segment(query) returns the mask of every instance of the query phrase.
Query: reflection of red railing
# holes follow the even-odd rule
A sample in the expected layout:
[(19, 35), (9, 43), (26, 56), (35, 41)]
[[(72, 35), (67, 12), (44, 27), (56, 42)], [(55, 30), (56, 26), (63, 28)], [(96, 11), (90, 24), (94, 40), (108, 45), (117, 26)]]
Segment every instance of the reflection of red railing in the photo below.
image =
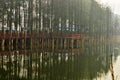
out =
[[(83, 53), (83, 48), (79, 48), (81, 49), (57, 49), (51, 50), (53, 49), (47, 49), (44, 51), (43, 49), (39, 49), (38, 52), (40, 52), (41, 53), (47, 51), (45, 52), (49, 52), (62, 53), (66, 53), (75, 54), (79, 54)], [(9, 55), (7, 56), (14, 55), (19, 55), (24, 54), (29, 55), (31, 53), (35, 53), (37, 51), (32, 50), (33, 51), (29, 50), (14, 50), (10, 51), (4, 51), (0, 52), (0, 56)]]
[(41, 33), (37, 34), (32, 33), (34, 34), (26, 33), (11, 33), (13, 34), (5, 33), (0, 33), (0, 38), (26, 38), (24, 37), (28, 38), (33, 37), (33, 38), (38, 37), (39, 38), (40, 36), (40, 38), (44, 37), (51, 38), (49, 37), (56, 38), (71, 38), (80, 39), (81, 37), (81, 39), (85, 36), (82, 34), (45, 34)]

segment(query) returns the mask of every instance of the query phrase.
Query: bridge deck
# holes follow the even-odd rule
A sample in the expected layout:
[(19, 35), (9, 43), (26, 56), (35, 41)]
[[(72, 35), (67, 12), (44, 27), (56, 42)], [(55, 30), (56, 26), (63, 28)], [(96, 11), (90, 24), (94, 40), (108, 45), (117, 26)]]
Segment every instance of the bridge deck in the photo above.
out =
[(82, 34), (55, 34), (49, 33), (51, 34), (44, 33), (46, 34), (42, 33), (37, 34), (33, 33), (35, 34), (25, 33), (10, 33), (12, 34), (8, 33), (0, 33), (0, 38), (46, 38), (44, 37), (53, 38), (72, 38), (77, 39), (82, 38), (85, 36)]

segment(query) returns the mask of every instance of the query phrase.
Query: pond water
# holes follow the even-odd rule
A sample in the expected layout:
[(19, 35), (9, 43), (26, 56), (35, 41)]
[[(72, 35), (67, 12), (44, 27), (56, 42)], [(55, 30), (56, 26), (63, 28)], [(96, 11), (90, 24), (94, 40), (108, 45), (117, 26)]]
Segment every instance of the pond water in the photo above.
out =
[[(89, 48), (85, 48), (83, 52), (77, 53), (68, 52), (64, 52), (64, 50), (60, 52), (44, 52), (32, 51), (29, 54), (25, 52), (24, 54), (20, 54), (16, 53), (13, 51), (14, 55), (8, 55), (0, 56), (0, 80), (112, 80), (112, 78), (110, 68), (110, 52), (111, 52), (108, 47), (102, 48), (99, 47), (97, 48), (92, 47), (94, 48), (87, 47)], [(120, 57), (117, 52), (113, 56), (113, 67), (115, 80), (120, 80), (120, 67), (119, 69), (120, 63)], [(17, 52), (19, 52), (18, 50)]]
[[(120, 54), (114, 62), (113, 65), (114, 75), (114, 79), (116, 80), (120, 80)], [(97, 80), (112, 80), (111, 71), (109, 70), (105, 75), (103, 72), (102, 76), (97, 78)]]

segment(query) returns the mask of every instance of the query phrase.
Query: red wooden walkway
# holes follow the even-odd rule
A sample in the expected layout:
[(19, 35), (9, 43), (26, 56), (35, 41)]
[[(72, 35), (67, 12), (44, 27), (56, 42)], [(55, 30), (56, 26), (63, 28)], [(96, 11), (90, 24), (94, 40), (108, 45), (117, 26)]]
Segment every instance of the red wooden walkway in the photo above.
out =
[(55, 34), (49, 33), (51, 34), (44, 33), (46, 34), (41, 33), (37, 34), (23, 33), (10, 33), (12, 34), (6, 33), (0, 33), (0, 37), (1, 39), (4, 38), (46, 38), (44, 37), (49, 38), (67, 38), (80, 39), (81, 37), (81, 39), (85, 36), (82, 34)]

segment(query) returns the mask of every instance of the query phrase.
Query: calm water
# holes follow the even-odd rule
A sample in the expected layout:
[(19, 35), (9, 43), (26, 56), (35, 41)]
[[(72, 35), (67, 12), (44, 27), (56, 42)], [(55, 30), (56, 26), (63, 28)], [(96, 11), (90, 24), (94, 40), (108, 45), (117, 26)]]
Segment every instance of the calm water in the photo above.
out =
[[(64, 50), (60, 52), (42, 52), (34, 51), (30, 52), (33, 54), (18, 54), (14, 52), (10, 52), (15, 54), (17, 55), (7, 56), (1, 56), (0, 59), (0, 80), (111, 80), (111, 73), (109, 69), (110, 63), (110, 56), (112, 51), (110, 50), (108, 46), (104, 47), (105, 46), (100, 46), (96, 47), (86, 47), (82, 52), (76, 53), (68, 52), (64, 52)], [(120, 73), (119, 75), (120, 67), (119, 69), (120, 63), (120, 57), (118, 54), (118, 52), (116, 52), (115, 54), (114, 52), (113, 61), (114, 69), (115, 79), (118, 80), (120, 79)], [(17, 52), (19, 52), (18, 50)]]
[[(120, 54), (114, 62), (113, 65), (114, 75), (114, 79), (116, 80), (120, 80)], [(102, 76), (98, 77), (97, 80), (112, 80), (111, 73), (110, 69), (105, 75), (103, 72)], [(94, 80), (96, 80), (95, 78)]]

